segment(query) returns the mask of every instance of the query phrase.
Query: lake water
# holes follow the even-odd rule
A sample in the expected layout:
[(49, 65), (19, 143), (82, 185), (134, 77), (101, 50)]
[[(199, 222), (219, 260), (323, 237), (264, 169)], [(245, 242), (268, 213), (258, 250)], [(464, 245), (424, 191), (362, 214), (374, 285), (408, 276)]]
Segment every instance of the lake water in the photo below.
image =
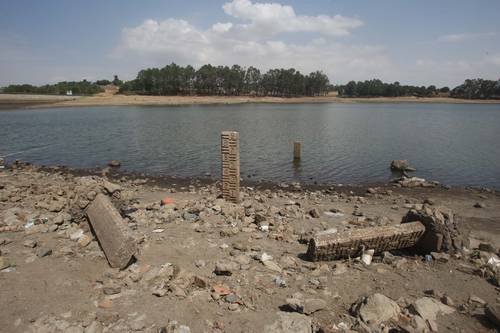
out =
[[(110, 159), (120, 159), (123, 169), (156, 174), (188, 176), (220, 175), (220, 131), (235, 130), (240, 132), (241, 177), (256, 180), (358, 184), (388, 181), (392, 176), (388, 166), (393, 159), (408, 159), (418, 169), (413, 175), (452, 185), (476, 185), (500, 188), (500, 105), (430, 104), (405, 103), (401, 104), (302, 104), (284, 105), (262, 104), (162, 107), (96, 107), (0, 111), (0, 155), (6, 156), (8, 162), (19, 159), (39, 164), (84, 167), (105, 166)], [(293, 163), (293, 141), (302, 141), (302, 162), (298, 165)]]

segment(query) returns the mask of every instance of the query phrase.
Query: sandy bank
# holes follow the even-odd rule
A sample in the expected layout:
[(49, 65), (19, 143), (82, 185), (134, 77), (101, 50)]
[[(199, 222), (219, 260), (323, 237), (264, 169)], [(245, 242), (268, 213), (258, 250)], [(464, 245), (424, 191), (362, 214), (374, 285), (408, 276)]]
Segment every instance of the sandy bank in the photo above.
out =
[(123, 106), (142, 105), (151, 106), (174, 105), (199, 105), (222, 104), (270, 103), (275, 104), (322, 103), (439, 103), (462, 104), (500, 104), (500, 100), (466, 100), (441, 97), (427, 98), (407, 97), (387, 98), (389, 97), (369, 98), (340, 98), (336, 96), (300, 97), (287, 98), (273, 97), (223, 96), (156, 96), (126, 95), (108, 94), (104, 93), (93, 96), (70, 96), (31, 95), (19, 94), (0, 94), (0, 109), (14, 108), (19, 107), (61, 107), (94, 106)]

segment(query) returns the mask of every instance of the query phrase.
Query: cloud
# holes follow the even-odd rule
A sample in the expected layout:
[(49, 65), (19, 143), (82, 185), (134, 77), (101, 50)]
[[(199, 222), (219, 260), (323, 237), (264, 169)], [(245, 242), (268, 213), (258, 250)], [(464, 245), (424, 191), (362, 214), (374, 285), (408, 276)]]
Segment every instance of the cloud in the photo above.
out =
[(461, 42), (469, 40), (475, 40), (481, 38), (488, 37), (492, 37), (496, 35), (495, 33), (491, 32), (488, 32), (484, 33), (469, 33), (451, 34), (443, 35), (439, 37), (438, 36), (438, 41), (455, 43), (457, 42)]
[[(297, 15), (292, 7), (274, 3), (253, 3), (248, 0), (234, 0), (223, 5), (224, 12), (230, 16), (233, 22), (217, 22), (207, 29), (202, 29), (184, 20), (171, 18), (161, 21), (149, 19), (137, 26), (123, 29), (121, 45), (115, 53), (115, 57), (129, 57), (137, 56), (142, 62), (141, 68), (148, 66), (163, 66), (172, 61), (185, 65), (190, 64), (197, 66), (207, 63), (218, 65), (226, 65), (239, 64), (245, 66), (256, 66), (264, 70), (276, 67), (293, 67), (305, 73), (316, 70), (323, 70), (333, 80), (363, 79), (367, 77), (382, 76), (390, 69), (391, 64), (382, 47), (374, 45), (351, 45), (342, 40), (344, 36), (349, 35), (351, 30), (363, 24), (361, 20), (338, 15), (332, 16), (309, 16)], [(290, 38), (283, 40), (280, 35), (299, 32), (312, 34), (307, 42), (291, 42)]]
[(337, 36), (345, 36), (350, 34), (350, 30), (357, 28), (363, 25), (362, 21), (356, 18), (346, 17), (340, 15), (330, 16), (325, 15), (311, 16), (296, 15), (293, 7), (283, 5), (276, 3), (253, 3), (249, 0), (234, 0), (223, 5), (224, 11), (227, 15), (250, 22), (247, 24), (239, 24), (237, 28), (253, 31), (258, 33), (275, 34), (286, 32), (313, 32), (326, 35)]

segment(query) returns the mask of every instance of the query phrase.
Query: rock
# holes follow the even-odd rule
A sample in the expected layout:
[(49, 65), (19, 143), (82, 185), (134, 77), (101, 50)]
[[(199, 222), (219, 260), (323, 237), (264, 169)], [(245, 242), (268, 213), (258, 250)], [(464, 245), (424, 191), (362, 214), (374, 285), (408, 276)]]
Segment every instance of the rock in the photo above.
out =
[(108, 166), (117, 168), (121, 166), (121, 162), (118, 160), (112, 160), (108, 162)]
[(309, 211), (309, 215), (314, 218), (320, 218), (321, 215), (320, 214), (318, 209), (316, 208), (314, 208)]
[(431, 256), (435, 259), (434, 260), (445, 263), (449, 261), (450, 257), (450, 255), (446, 253), (436, 252), (431, 252)]
[(412, 167), (410, 167), (408, 160), (393, 160), (390, 166), (391, 170), (402, 172), (409, 171), (415, 171), (416, 169)]
[(481, 242), (480, 244), (479, 242), (478, 249), (481, 251), (493, 253), (496, 253), (496, 249), (493, 245), (489, 243), (485, 243)]
[(45, 247), (38, 247), (36, 251), (36, 255), (39, 257), (43, 257), (48, 256), (52, 254), (52, 249)]
[(85, 328), (84, 333), (101, 333), (103, 332), (103, 328), (101, 323), (97, 321), (93, 321), (90, 325)]
[(474, 303), (478, 304), (482, 306), (485, 306), (487, 304), (486, 301), (485, 301), (479, 297), (472, 295), (471, 297), (470, 295), (468, 302), (470, 303)]
[(461, 250), (464, 242), (463, 236), (458, 227), (459, 224), (455, 215), (451, 210), (443, 207), (439, 208), (433, 208), (426, 206), (419, 210), (413, 209), (409, 210), (402, 220), (402, 223), (406, 223), (410, 222), (419, 221), (425, 226), (426, 230), (424, 234), (420, 239), (415, 248), (423, 253), (438, 252), (453, 252)]
[(121, 291), (121, 286), (120, 286), (116, 284), (108, 284), (103, 287), (103, 293), (106, 295), (110, 295), (119, 294)]
[(312, 320), (307, 316), (297, 313), (291, 313), (277, 312), (278, 318), (273, 324), (265, 326), (263, 333), (312, 333)]
[(23, 242), (23, 246), (26, 247), (31, 248), (35, 248), (37, 244), (37, 242), (33, 240), (27, 240)]
[(83, 248), (89, 245), (92, 240), (92, 238), (88, 235), (83, 235), (78, 241), (78, 245)]
[(306, 299), (304, 302), (304, 308), (303, 310), (304, 314), (308, 314), (308, 315), (321, 310), (325, 309), (327, 306), (327, 302), (321, 299)]
[(278, 264), (271, 260), (265, 260), (267, 261), (263, 261), (263, 265), (267, 268), (273, 271), (281, 273), (282, 271), (281, 267)]
[(477, 203), (474, 204), (474, 208), (485, 208), (485, 205), (482, 203), (477, 202)]
[(377, 293), (365, 298), (360, 302), (354, 305), (353, 312), (357, 314), (361, 319), (364, 322), (370, 325), (378, 325), (383, 322), (387, 321), (398, 316), (400, 312), (400, 308), (397, 303), (384, 295)]
[(456, 310), (449, 306), (441, 303), (441, 302), (433, 298), (429, 297), (424, 297), (417, 300), (413, 303), (411, 307), (412, 307), (413, 311), (420, 315), (423, 319), (428, 320), (436, 320), (437, 314), (445, 314), (445, 315), (453, 313)]
[(86, 212), (89, 218), (90, 223), (111, 267), (123, 269), (130, 263), (131, 259), (137, 250), (137, 245), (126, 224), (119, 213), (108, 198), (104, 194), (99, 194), (89, 207)]
[(500, 329), (500, 305), (498, 304), (494, 305), (489, 305), (486, 307), (485, 314), (488, 319), (495, 325), (497, 329)]
[(229, 276), (233, 274), (235, 271), (239, 270), (239, 265), (236, 263), (231, 261), (225, 260), (221, 260), (217, 261), (215, 266), (214, 273), (217, 275), (225, 275)]
[(436, 322), (434, 321), (436, 320), (427, 320), (428, 325), (432, 333), (433, 332), (438, 332), (438, 327)]
[(114, 193), (122, 190), (121, 186), (118, 185), (110, 182), (109, 181), (105, 181), (103, 184), (103, 186), (106, 192), (110, 194), (112, 194)]
[(11, 265), (8, 259), (4, 257), (0, 256), (0, 271), (7, 268), (11, 266)]

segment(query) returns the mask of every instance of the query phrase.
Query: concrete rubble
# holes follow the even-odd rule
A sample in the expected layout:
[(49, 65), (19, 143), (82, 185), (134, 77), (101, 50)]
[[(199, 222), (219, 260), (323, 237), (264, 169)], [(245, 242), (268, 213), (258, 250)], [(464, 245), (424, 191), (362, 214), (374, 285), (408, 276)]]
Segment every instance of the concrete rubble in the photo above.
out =
[[(239, 204), (221, 200), (218, 184), (178, 179), (167, 181), (111, 171), (104, 177), (101, 172), (36, 167), (19, 162), (0, 170), (0, 323), (0, 331), (13, 332), (305, 332), (493, 332), (498, 327), (499, 279), (499, 238), (494, 223), (500, 214), (500, 195), (496, 191), (478, 189), (404, 188), (393, 185), (375, 187), (315, 186), (281, 184), (273, 187), (242, 183)], [(423, 232), (432, 230), (436, 236), (426, 243), (428, 247), (363, 248), (361, 242), (352, 247), (352, 255), (312, 262), (307, 256), (308, 242), (318, 236), (332, 238), (363, 233), (367, 230), (401, 230), (412, 226)], [(473, 208), (478, 199), (485, 204), (483, 209)]]

